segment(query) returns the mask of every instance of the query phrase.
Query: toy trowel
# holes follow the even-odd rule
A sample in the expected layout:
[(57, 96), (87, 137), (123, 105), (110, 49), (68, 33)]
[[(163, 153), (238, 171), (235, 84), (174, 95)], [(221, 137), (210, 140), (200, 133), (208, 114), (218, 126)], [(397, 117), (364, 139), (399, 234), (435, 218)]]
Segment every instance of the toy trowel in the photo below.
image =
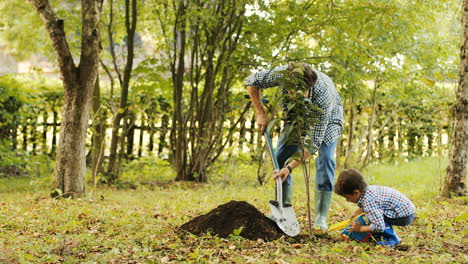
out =
[[(275, 221), (280, 229), (285, 233), (290, 236), (297, 236), (300, 232), (300, 226), (297, 220), (291, 204), (283, 204), (282, 182), (280, 178), (277, 178), (275, 184), (275, 194), (276, 200), (271, 200), (270, 205), (272, 212), (270, 218)], [(268, 149), (276, 171), (280, 170), (278, 162), (275, 155), (275, 152), (272, 145), (272, 141), (267, 129), (265, 129), (264, 136), (267, 143)]]

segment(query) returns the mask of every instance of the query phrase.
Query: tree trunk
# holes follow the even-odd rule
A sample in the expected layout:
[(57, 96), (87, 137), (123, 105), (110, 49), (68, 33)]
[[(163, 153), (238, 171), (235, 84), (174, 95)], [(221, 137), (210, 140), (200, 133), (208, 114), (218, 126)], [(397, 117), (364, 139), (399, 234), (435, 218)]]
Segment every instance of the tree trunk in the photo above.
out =
[(397, 143), (398, 147), (398, 156), (400, 157), (403, 155), (404, 151), (404, 134), (405, 134), (403, 130), (403, 119), (402, 117), (398, 117), (398, 129), (397, 127), (398, 137)]
[(349, 165), (349, 161), (351, 154), (351, 150), (353, 146), (354, 130), (355, 130), (354, 121), (354, 101), (352, 97), (351, 100), (350, 104), (348, 121), (349, 123), (348, 132), (347, 145), (344, 164), (344, 168), (349, 168), (350, 164)]
[(152, 155), (154, 148), (154, 143), (155, 125), (153, 121), (149, 120), (148, 125), (149, 132), (149, 136), (148, 149), (149, 155)]
[(100, 102), (101, 97), (100, 94), (99, 75), (96, 81), (95, 90), (94, 90), (92, 107), (95, 120), (94, 119), (92, 142), (91, 156), (92, 162), (92, 167), (93, 183), (97, 182), (96, 181), (96, 176), (98, 173), (102, 173), (103, 151), (105, 144), (106, 117), (106, 113), (102, 110)]
[(162, 152), (163, 154), (164, 149), (166, 149), (168, 145), (166, 141), (166, 136), (169, 126), (169, 115), (165, 113), (164, 113), (161, 120), (161, 126), (159, 134), (160, 134), (159, 138), (158, 153), (157, 152), (158, 157), (162, 157)]
[(185, 29), (186, 25), (186, 9), (187, 7), (185, 1), (179, 1), (176, 12), (177, 14), (174, 31), (174, 40), (172, 48), (174, 52), (174, 56), (171, 65), (171, 69), (173, 84), (173, 95), (174, 109), (172, 121), (171, 136), (171, 149), (173, 153), (173, 163), (176, 169), (176, 180), (194, 180), (193, 175), (188, 175), (186, 170), (187, 160), (187, 143), (185, 131), (185, 124), (183, 116), (183, 107), (182, 103), (183, 83), (185, 68), (186, 33)]
[(395, 124), (397, 119), (392, 116), (392, 120), (391, 124), (388, 129), (387, 136), (388, 134), (388, 143), (387, 150), (389, 154), (390, 159), (392, 160), (395, 158), (396, 154), (395, 143), (395, 139), (396, 133), (394, 124), (394, 122)]
[(373, 133), (374, 123), (376, 119), (376, 100), (377, 90), (379, 86), (378, 84), (378, 80), (376, 80), (374, 86), (374, 88), (372, 98), (372, 108), (371, 117), (369, 121), (368, 127), (368, 131), (367, 135), (368, 135), (367, 143), (367, 147), (366, 154), (361, 166), (361, 169), (367, 166), (370, 162), (373, 156), (373, 147), (372, 149), (373, 143)]
[(52, 135), (52, 140), (51, 147), (50, 156), (54, 156), (56, 154), (57, 144), (57, 131), (58, 117), (58, 113), (55, 109), (55, 105), (53, 108), (53, 116)]
[(82, 37), (81, 54), (79, 66), (75, 66), (65, 35), (63, 20), (58, 19), (52, 8), (47, 0), (30, 0), (44, 21), (58, 59), (59, 66), (64, 88), (64, 103), (59, 144), (56, 157), (56, 164), (54, 172), (54, 191), (51, 196), (76, 197), (83, 197), (85, 193), (85, 174), (86, 170), (85, 157), (85, 146), (91, 100), (98, 72), (98, 61), (100, 50), (100, 41), (99, 26), (101, 2), (92, 0), (82, 0)]
[(446, 170), (446, 175), (441, 195), (445, 197), (458, 196), (464, 196), (466, 192), (466, 186), (465, 181), (467, 172), (466, 168), (468, 161), (468, 75), (467, 71), (468, 65), (468, 0), (464, 0), (463, 3), (462, 13), (463, 41), (461, 49), (460, 62), (460, 78), (458, 88), (456, 95), (456, 102), (452, 109), (452, 113), (455, 121), (454, 131), (449, 159), (449, 164)]
[(36, 155), (37, 139), (37, 129), (38, 117), (34, 112), (34, 122), (31, 124), (33, 125), (31, 129), (31, 138), (30, 138), (32, 142), (32, 149), (31, 153), (33, 156)]
[(42, 155), (46, 155), (47, 153), (47, 131), (48, 127), (47, 122), (48, 116), (47, 109), (45, 109), (43, 117), (43, 121), (42, 128), (43, 126), (42, 137)]
[(239, 134), (238, 149), (241, 153), (243, 150), (243, 146), (246, 139), (245, 137), (246, 135), (246, 128), (245, 123), (246, 125), (246, 119), (244, 118), (243, 117), (240, 121), (239, 130)]
[(128, 131), (126, 135), (127, 138), (126, 157), (124, 158), (129, 159), (134, 159), (133, 150), (134, 146), (135, 130), (136, 115), (134, 112), (130, 112), (128, 115), (128, 119), (127, 121), (129, 122), (127, 126), (128, 127)]
[[(113, 50), (114, 44), (112, 40), (112, 33), (110, 29), (109, 34), (111, 51), (114, 62), (114, 67), (119, 77), (119, 81), (121, 86), (121, 96), (118, 110), (113, 121), (111, 142), (108, 169), (107, 167), (108, 181), (112, 183), (117, 180), (121, 164), (116, 164), (118, 160), (120, 160), (121, 155), (117, 155), (117, 151), (119, 142), (126, 142), (120, 138), (125, 136), (126, 132), (123, 128), (120, 135), (119, 133), (119, 129), (121, 121), (126, 119), (129, 87), (133, 67), (134, 49), (134, 42), (137, 23), (137, 0), (125, 0), (125, 24), (127, 36), (127, 51), (126, 62), (122, 79), (121, 76), (120, 71), (116, 63), (116, 56)], [(125, 151), (125, 146), (120, 146), (120, 151)], [(110, 15), (112, 20), (112, 12)]]
[(11, 132), (12, 150), (16, 151), (18, 142), (17, 140), (18, 134), (18, 122), (17, 118), (18, 118), (15, 114), (14, 119), (14, 126), (12, 128)]
[(21, 129), (23, 135), (22, 150), (25, 151), (27, 150), (28, 136), (27, 130), (29, 123), (29, 119), (26, 119), (23, 124), (22, 129), (22, 131)]
[(144, 113), (141, 113), (140, 122), (140, 131), (139, 138), (138, 153), (138, 157), (142, 157), (143, 143), (144, 134), (145, 120)]

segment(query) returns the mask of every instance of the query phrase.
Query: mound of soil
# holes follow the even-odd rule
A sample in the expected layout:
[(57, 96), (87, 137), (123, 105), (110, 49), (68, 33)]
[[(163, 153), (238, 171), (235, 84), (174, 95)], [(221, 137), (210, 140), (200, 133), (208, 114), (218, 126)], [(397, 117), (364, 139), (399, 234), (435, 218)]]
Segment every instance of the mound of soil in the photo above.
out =
[(180, 228), (194, 234), (199, 235), (207, 233), (225, 238), (232, 234), (235, 229), (243, 228), (239, 235), (247, 239), (253, 240), (262, 239), (266, 241), (271, 241), (277, 239), (283, 235), (282, 231), (277, 227), (276, 223), (264, 215), (253, 206), (245, 201), (232, 201), (221, 205), (207, 213), (196, 217), (184, 224)]

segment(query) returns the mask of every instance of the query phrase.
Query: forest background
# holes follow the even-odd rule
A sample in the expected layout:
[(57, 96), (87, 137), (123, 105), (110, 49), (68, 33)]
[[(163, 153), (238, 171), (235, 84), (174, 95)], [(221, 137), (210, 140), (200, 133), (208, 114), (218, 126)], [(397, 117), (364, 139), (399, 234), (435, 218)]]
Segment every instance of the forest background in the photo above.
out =
[[(287, 262), (342, 261), (349, 258), (372, 262), (405, 257), (406, 262), (466, 262), (466, 197), (441, 200), (437, 198), (443, 185), (454, 129), (451, 107), (455, 104), (459, 80), (462, 3), (454, 0), (424, 1), (296, 1), (228, 0), (206, 1), (135, 0), (95, 2), (100, 15), (94, 31), (101, 38), (93, 44), (98, 56), (86, 56), (87, 39), (86, 20), (81, 17), (90, 1), (50, 1), (66, 36), (60, 42), (49, 36), (51, 26), (44, 27), (40, 6), (46, 1), (9, 1), (0, 2), (0, 47), (5, 64), (0, 79), (0, 130), (1, 230), (0, 251), (7, 262), (58, 262), (62, 261), (145, 262)], [(235, 236), (226, 240), (209, 237), (181, 239), (174, 234), (176, 227), (191, 218), (231, 199), (248, 201), (264, 212), (272, 191), (270, 162), (255, 124), (254, 112), (245, 97), (244, 79), (254, 71), (298, 61), (307, 62), (333, 79), (342, 97), (345, 113), (345, 127), (337, 152), (338, 171), (344, 168), (357, 168), (363, 171), (370, 183), (383, 184), (399, 189), (415, 200), (420, 220), (416, 225), (402, 232), (411, 248), (403, 252), (327, 240), (300, 242), (283, 240), (274, 244), (245, 241)], [(57, 177), (68, 165), (60, 159), (64, 154), (57, 155), (66, 106), (74, 101), (85, 107), (89, 104), (91, 112), (84, 122), (83, 154), (75, 153), (87, 169), (64, 173), (61, 185)], [(97, 74), (72, 75), (78, 78), (92, 77), (93, 89), (78, 94), (78, 100), (66, 100), (71, 94), (64, 65), (80, 64), (76, 69), (85, 69), (86, 62), (95, 66)], [(330, 221), (342, 220), (351, 206), (335, 196)], [(279, 115), (277, 89), (267, 89), (263, 95), (270, 100), (268, 111), (271, 116)], [(295, 200), (299, 221), (305, 223), (304, 187), (298, 187)], [(61, 197), (82, 197), (77, 200), (50, 200), (50, 194)], [(57, 43), (68, 44), (68, 55), (57, 51)], [(63, 186), (68, 176), (76, 180), (76, 186)], [(302, 176), (298, 173), (296, 186), (301, 186)]]

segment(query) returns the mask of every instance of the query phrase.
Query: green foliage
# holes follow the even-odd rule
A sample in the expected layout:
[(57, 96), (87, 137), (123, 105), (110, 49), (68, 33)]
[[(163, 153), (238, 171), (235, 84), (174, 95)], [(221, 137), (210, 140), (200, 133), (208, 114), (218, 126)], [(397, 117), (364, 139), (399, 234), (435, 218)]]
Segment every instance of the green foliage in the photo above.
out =
[[(281, 134), (287, 137), (287, 144), (292, 144), (300, 146), (305, 149), (310, 153), (314, 153), (316, 150), (313, 144), (311, 127), (318, 122), (317, 118), (317, 114), (324, 111), (323, 110), (314, 105), (309, 98), (305, 96), (309, 89), (308, 85), (303, 80), (305, 72), (304, 65), (301, 63), (296, 63), (291, 66), (291, 70), (287, 69), (278, 73), (280, 76), (278, 80), (280, 87), (287, 91), (287, 93), (282, 95), (281, 100), (281, 106), (285, 106), (286, 113), (283, 113), (284, 128)], [(272, 120), (269, 125), (269, 130), (276, 123), (276, 120)]]
[(235, 229), (233, 230), (232, 234), (229, 235), (229, 238), (232, 240), (242, 240), (243, 238), (240, 234), (242, 231), (244, 227), (244, 226), (239, 227), (241, 228)]
[[(21, 60), (29, 59), (39, 54), (46, 57), (55, 63), (54, 52), (48, 33), (45, 28), (43, 21), (37, 12), (30, 3), (16, 0), (9, 0), (0, 2), (0, 39), (3, 45), (2, 48), (8, 53)], [(66, 1), (50, 1), (53, 8), (59, 19), (64, 20), (65, 31), (67, 35), (66, 37), (72, 52), (76, 55), (81, 45), (81, 7), (79, 2), (68, 0)], [(40, 71), (43, 69), (36, 69)]]
[[(34, 118), (36, 113), (46, 107), (50, 103), (61, 99), (62, 95), (56, 92), (58, 86), (55, 82), (40, 78), (33, 80), (25, 78), (6, 75), (0, 77), (0, 177), (11, 176), (21, 176), (26, 175), (35, 176), (47, 174), (51, 171), (49, 158), (45, 156), (32, 156), (26, 151), (17, 149), (15, 145), (17, 143), (12, 131), (24, 124), (30, 118)], [(60, 99), (53, 99), (54, 96)]]
[(174, 175), (172, 168), (168, 162), (164, 160), (153, 157), (144, 157), (127, 162), (124, 166), (122, 176), (118, 179), (122, 182), (132, 183), (132, 185), (156, 185), (159, 183), (166, 183), (173, 179)]

